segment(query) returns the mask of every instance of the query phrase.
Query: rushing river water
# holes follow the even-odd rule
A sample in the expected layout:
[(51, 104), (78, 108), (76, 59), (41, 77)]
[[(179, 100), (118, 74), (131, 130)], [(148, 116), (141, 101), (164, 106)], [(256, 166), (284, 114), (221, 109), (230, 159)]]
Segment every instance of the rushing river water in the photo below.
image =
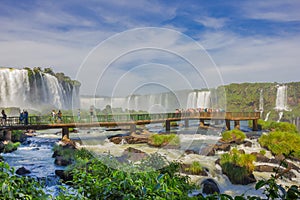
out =
[[(85, 147), (95, 153), (95, 155), (106, 153), (116, 156), (122, 155), (123, 151), (130, 146), (148, 153), (159, 153), (165, 156), (170, 160), (174, 160), (181, 161), (185, 163), (190, 163), (193, 161), (199, 161), (205, 168), (209, 169), (209, 177), (214, 179), (219, 185), (221, 192), (233, 195), (239, 195), (245, 193), (248, 195), (262, 195), (262, 191), (258, 191), (254, 190), (255, 184), (252, 184), (244, 186), (231, 184), (227, 177), (221, 174), (221, 169), (214, 162), (220, 155), (210, 156), (206, 156), (207, 148), (216, 143), (220, 137), (221, 132), (221, 128), (213, 129), (197, 129), (197, 122), (190, 121), (190, 128), (186, 128), (179, 122), (179, 127), (173, 127), (172, 131), (177, 132), (180, 138), (180, 149), (175, 149), (157, 148), (151, 147), (146, 144), (141, 144), (131, 145), (124, 143), (119, 145), (109, 142), (108, 137), (114, 135), (128, 133), (127, 131), (107, 131), (103, 128), (84, 129), (80, 130), (78, 134), (74, 133), (69, 134), (71, 138), (79, 138), (83, 141), (81, 147)], [(56, 166), (52, 157), (53, 151), (52, 152), (53, 145), (60, 140), (62, 134), (56, 134), (59, 130), (47, 130), (37, 132), (35, 137), (29, 137), (26, 142), (19, 147), (18, 150), (7, 154), (2, 154), (6, 162), (11, 166), (16, 168), (24, 167), (32, 172), (28, 175), (46, 181), (46, 192), (50, 193), (54, 195), (59, 191), (57, 185), (61, 183), (55, 174), (55, 169), (63, 169), (63, 167)], [(151, 124), (146, 127), (150, 132), (162, 132), (164, 128), (161, 124)], [(258, 152), (261, 148), (254, 140), (251, 148), (242, 147), (248, 154), (254, 151)], [(200, 182), (208, 177), (195, 176), (191, 176), (192, 181)], [(187, 149), (192, 150), (200, 154), (184, 154)], [(256, 175), (263, 177), (268, 178), (270, 174), (262, 173)], [(241, 127), (246, 130), (246, 126)]]

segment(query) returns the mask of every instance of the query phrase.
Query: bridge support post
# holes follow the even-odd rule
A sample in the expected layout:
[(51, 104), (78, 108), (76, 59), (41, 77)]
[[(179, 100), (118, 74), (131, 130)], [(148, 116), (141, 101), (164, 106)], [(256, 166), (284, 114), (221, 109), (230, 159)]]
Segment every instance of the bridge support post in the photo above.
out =
[(226, 119), (225, 121), (226, 125), (226, 130), (230, 130), (230, 120)]
[(130, 133), (135, 133), (136, 131), (136, 125), (134, 124), (130, 124)]
[(252, 130), (254, 131), (258, 131), (258, 120), (257, 119), (253, 120), (253, 124), (252, 122), (253, 125)]
[(236, 129), (240, 129), (240, 121), (239, 120), (235, 120), (234, 123), (234, 128)]
[(204, 121), (204, 119), (200, 119), (200, 124), (199, 125), (200, 127), (204, 127), (205, 126)]
[(11, 140), (12, 133), (11, 130), (5, 130), (3, 131), (4, 139), (4, 140), (8, 141), (12, 141)]
[(185, 119), (185, 127), (189, 127), (189, 119)]
[(67, 139), (69, 139), (69, 128), (67, 127), (63, 127), (62, 130), (62, 139), (66, 136)]
[(166, 132), (169, 132), (171, 127), (171, 125), (170, 120), (166, 120), (165, 124), (166, 128)]

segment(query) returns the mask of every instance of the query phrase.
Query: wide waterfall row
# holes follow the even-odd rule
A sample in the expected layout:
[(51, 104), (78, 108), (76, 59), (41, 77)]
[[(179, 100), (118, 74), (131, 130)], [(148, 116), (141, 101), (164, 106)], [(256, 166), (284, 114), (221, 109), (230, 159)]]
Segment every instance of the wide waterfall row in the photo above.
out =
[(189, 93), (187, 100), (187, 108), (210, 108), (211, 104), (211, 95), (210, 91), (201, 91), (199, 92), (193, 92)]
[(102, 109), (109, 105), (114, 108), (121, 108), (124, 110), (136, 110), (136, 111), (140, 110), (147, 111), (151, 113), (166, 112), (171, 112), (176, 110), (174, 109), (201, 108), (209, 108), (211, 103), (210, 95), (209, 91), (196, 92), (184, 91), (179, 92), (170, 93), (164, 93), (144, 95), (134, 95), (127, 97), (115, 97), (111, 98), (107, 97), (97, 97), (93, 98), (89, 97), (81, 97), (81, 108), (86, 109), (92, 105), (98, 108)]
[(60, 109), (70, 109), (73, 107), (79, 107), (79, 87), (65, 82), (60, 82), (56, 77), (46, 73), (40, 72), (35, 72), (31, 70), (32, 74), (28, 74), (28, 70), (22, 69), (12, 69), (2, 68), (0, 71), (0, 107), (17, 107), (29, 109), (37, 109), (50, 107), (54, 107)]

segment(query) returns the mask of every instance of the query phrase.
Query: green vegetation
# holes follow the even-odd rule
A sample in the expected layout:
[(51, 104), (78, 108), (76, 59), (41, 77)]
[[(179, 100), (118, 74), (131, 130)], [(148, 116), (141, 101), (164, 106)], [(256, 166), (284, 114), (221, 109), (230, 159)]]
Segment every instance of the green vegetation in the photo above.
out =
[(245, 177), (250, 175), (253, 171), (255, 167), (253, 162), (256, 160), (256, 156), (251, 154), (245, 154), (240, 152), (235, 148), (228, 153), (221, 155), (220, 163), (224, 174), (228, 176), (230, 180), (236, 180), (237, 182), (241, 182), (244, 178)]
[(259, 152), (261, 155), (265, 155), (266, 154), (266, 150), (265, 149), (261, 149), (263, 150), (259, 150), (261, 151)]
[(201, 164), (199, 164), (201, 163), (197, 161), (193, 161), (189, 167), (185, 168), (184, 171), (192, 174), (198, 174), (203, 171), (203, 168)]
[(159, 147), (168, 145), (175, 146), (179, 146), (180, 144), (180, 140), (178, 135), (174, 134), (154, 134), (149, 137), (149, 141), (148, 143), (154, 146), (155, 146)]
[(33, 179), (29, 177), (18, 176), (16, 175), (15, 174), (14, 168), (10, 168), (8, 164), (3, 162), (0, 162), (0, 199), (31, 199), (35, 200), (46, 199), (50, 199), (50, 196), (45, 194), (45, 193), (42, 188), (42, 185)]
[(258, 142), (259, 140), (260, 145), (266, 148), (276, 155), (281, 154), (287, 154), (291, 151), (295, 151), (294, 155), (296, 156), (294, 157), (300, 158), (300, 134), (296, 133), (287, 132), (275, 131), (276, 132), (271, 132), (267, 134), (263, 134), (259, 139)]
[(237, 129), (233, 129), (233, 130), (226, 131), (222, 133), (222, 140), (226, 142), (230, 142), (234, 141), (243, 142), (246, 137), (245, 133)]
[(22, 142), (24, 138), (24, 134), (22, 130), (13, 130), (11, 136), (11, 140), (14, 142)]
[(269, 121), (265, 121), (259, 118), (258, 123), (262, 128), (262, 130), (280, 131), (285, 132), (289, 132), (296, 133), (298, 132), (297, 127), (293, 124), (286, 122), (281, 122)]
[[(187, 199), (189, 191), (196, 189), (195, 185), (189, 183), (189, 178), (186, 176), (181, 176), (177, 173), (179, 169), (179, 163), (171, 163), (165, 167), (160, 169), (145, 170), (144, 166), (126, 164), (122, 166), (123, 165), (110, 156), (97, 159), (86, 160), (84, 165), (80, 156), (81, 167), (77, 165), (77, 166), (68, 171), (73, 176), (72, 185), (77, 192), (76, 197), (68, 192), (61, 193), (56, 199)], [(152, 159), (151, 163), (153, 160), (161, 160), (160, 158)], [(127, 169), (125, 170), (117, 170), (119, 169)], [(145, 164), (148, 161), (144, 161)]]
[(5, 144), (4, 148), (3, 153), (9, 153), (14, 151), (18, 149), (17, 148), (20, 146), (20, 142), (12, 143), (14, 142), (7, 142), (9, 143)]

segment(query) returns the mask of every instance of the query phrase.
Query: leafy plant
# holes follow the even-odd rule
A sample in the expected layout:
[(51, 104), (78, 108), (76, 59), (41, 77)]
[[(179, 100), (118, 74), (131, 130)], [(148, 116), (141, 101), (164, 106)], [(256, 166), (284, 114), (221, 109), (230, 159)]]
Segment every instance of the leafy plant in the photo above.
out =
[(167, 145), (178, 146), (180, 145), (180, 141), (179, 136), (178, 136), (175, 134), (154, 134), (149, 137), (149, 143), (153, 145), (158, 147)]
[(51, 197), (44, 192), (40, 183), (36, 181), (32, 178), (24, 176), (19, 176), (15, 175), (15, 173), (14, 168), (10, 168), (8, 164), (4, 162), (0, 162), (0, 199), (31, 199), (35, 200), (44, 199), (51, 199)]
[(201, 163), (197, 161), (193, 161), (191, 165), (183, 170), (189, 172), (192, 174), (199, 174), (202, 170), (203, 172), (203, 168), (201, 164), (199, 164)]
[(9, 143), (5, 144), (3, 152), (5, 153), (9, 153), (14, 151), (18, 149), (17, 148), (20, 146), (20, 142), (12, 143), (14, 142), (7, 142)]
[(233, 130), (226, 131), (222, 133), (222, 140), (226, 142), (236, 141), (240, 141), (240, 142), (244, 141), (244, 140), (246, 137), (245, 133), (237, 129), (233, 129)]

